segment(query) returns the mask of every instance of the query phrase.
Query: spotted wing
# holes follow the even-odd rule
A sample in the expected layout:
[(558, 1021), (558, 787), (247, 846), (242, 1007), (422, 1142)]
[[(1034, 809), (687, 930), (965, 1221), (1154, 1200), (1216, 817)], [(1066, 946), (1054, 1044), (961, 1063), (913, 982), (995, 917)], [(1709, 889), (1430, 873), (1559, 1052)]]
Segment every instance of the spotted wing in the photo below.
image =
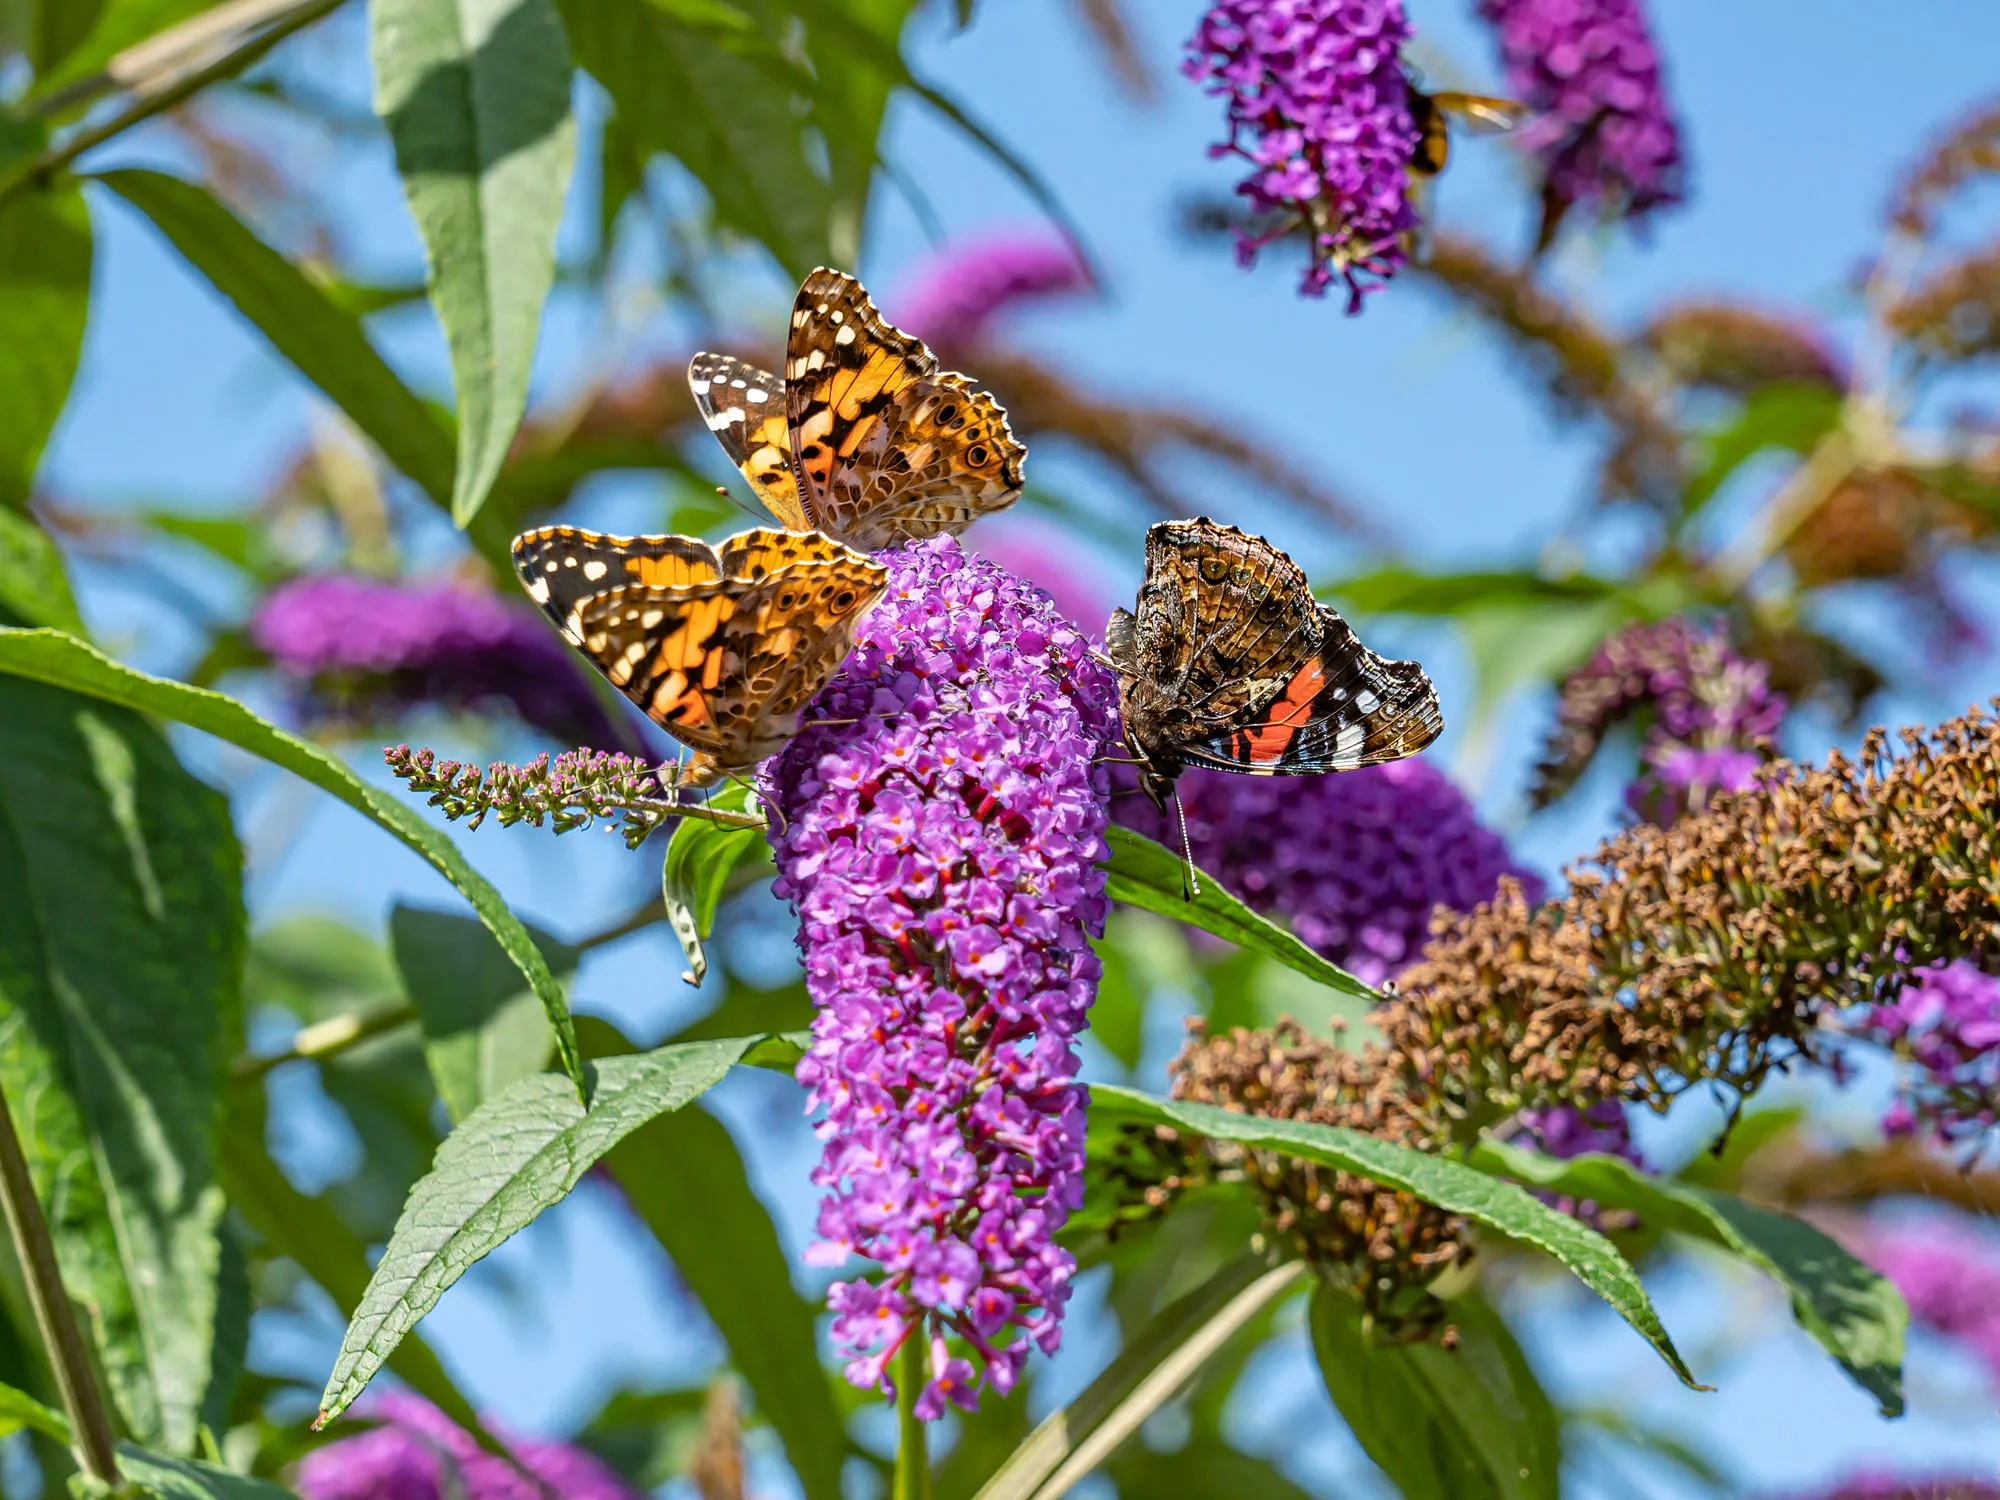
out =
[(685, 587), (722, 577), (722, 564), (713, 546), (694, 538), (674, 535), (624, 536), (606, 534), (565, 525), (537, 527), (516, 537), (512, 545), (513, 564), (526, 591), (573, 644), (578, 643), (572, 616), (581, 602), (616, 586), (638, 584), (667, 589)]
[(1172, 740), (1168, 750), (1226, 735), (1254, 721), (1257, 712), (1280, 695), (1312, 658), (1320, 640), (1319, 607), (1303, 574), (1292, 560), (1265, 540), (1205, 519), (1157, 524), (1148, 530), (1146, 571), (1131, 632), (1129, 696), (1144, 717)]
[(806, 278), (794, 307), (786, 367), (786, 396), (796, 468), (807, 511), (822, 529), (865, 550), (964, 529), (973, 519), (1011, 504), (1020, 492), (1024, 449), (1013, 437), (999, 404), (955, 373), (940, 372), (928, 347), (883, 320), (859, 281), (822, 267)]
[(851, 650), (854, 629), (886, 585), (886, 570), (860, 554), (818, 535), (759, 530), (729, 540), (722, 548), (724, 575), (680, 590), (622, 586), (585, 602), (578, 615), (579, 647), (631, 701), (682, 742), (715, 758), (725, 771), (747, 769), (778, 749), (797, 729), (798, 714)]
[(1419, 662), (1388, 660), (1365, 647), (1337, 611), (1320, 608), (1321, 645), (1274, 696), (1245, 721), (1227, 731), (1183, 744), (1177, 751), (1184, 763), (1255, 774), (1305, 774), (1349, 770), (1402, 758), (1421, 751), (1438, 737), (1443, 725), (1436, 691)]
[(801, 502), (793, 467), (784, 381), (774, 374), (729, 356), (704, 351), (694, 355), (687, 370), (690, 389), (702, 418), (768, 513), (788, 530), (803, 531), (813, 527)]

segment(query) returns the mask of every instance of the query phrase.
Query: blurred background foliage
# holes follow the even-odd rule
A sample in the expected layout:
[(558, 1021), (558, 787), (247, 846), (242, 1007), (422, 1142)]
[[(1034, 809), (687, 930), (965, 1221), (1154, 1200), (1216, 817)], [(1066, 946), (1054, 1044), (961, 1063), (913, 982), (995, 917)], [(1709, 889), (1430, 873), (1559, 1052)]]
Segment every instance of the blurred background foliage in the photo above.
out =
[[(1900, 166), (1874, 226), (1818, 223), (1811, 191), (1773, 206), (1779, 239), (1839, 234), (1846, 279), (1704, 292), (1647, 272), (1615, 229), (1576, 223), (1549, 260), (1529, 260), (1534, 181), (1506, 142), (1471, 146), (1436, 189), (1420, 255), (1357, 323), (1292, 296), (1281, 270), (1241, 280), (1220, 237), (1238, 212), (1192, 146), (1216, 127), (1173, 63), (1193, 15), (1107, 0), (1015, 7), (889, 0), (534, 0), (485, 8), (477, 44), (438, 23), (453, 6), (379, 0), (370, 18), (341, 0), (0, 0), (0, 608), (12, 623), (87, 630), (118, 657), (241, 696), (381, 779), (380, 744), (425, 739), (473, 759), (563, 745), (532, 684), (575, 669), (520, 636), (505, 542), (539, 518), (718, 536), (741, 525), (682, 379), (697, 346), (773, 362), (789, 285), (816, 263), (887, 269), (884, 308), (996, 391), (1035, 457), (1022, 507), (971, 542), (1047, 587), (1088, 628), (1129, 593), (1146, 523), (1201, 512), (1268, 532), (1309, 564), (1325, 598), (1438, 664), (1459, 778), (1532, 862), (1552, 867), (1618, 818), (1628, 742), (1530, 822), (1526, 772), (1556, 684), (1620, 626), (1686, 614), (1712, 621), (1798, 706), (1787, 750), (1851, 741), (1861, 724), (1992, 688), (1988, 553), (2000, 535), (2000, 443), (1988, 359), (2000, 350), (2000, 260), (1991, 211), (2000, 126), (1984, 77), (1898, 92), (1876, 131)], [(152, 1296), (211, 1303), (198, 1376), (148, 1367), (117, 1307), (92, 1309), (109, 1385), (163, 1447), (280, 1478), (312, 1447), (312, 1398), (379, 1245), (452, 1120), (551, 1056), (542, 1010), (481, 928), (372, 835), (233, 750), (114, 711), (77, 725), (74, 764), (118, 763), (182, 863), (75, 890), (62, 933), (72, 971), (125, 997), (114, 1014), (174, 1061), (166, 1118), (196, 1124), (168, 1154), (199, 1168), (201, 1245), (162, 1251)], [(1911, 1362), (1914, 1437), (1899, 1438), (1825, 1366), (1771, 1359), (1784, 1311), (1707, 1251), (1640, 1229), (1627, 1242), (1698, 1330), (1690, 1357), (1725, 1393), (1775, 1380), (1747, 1434), (1632, 1371), (1647, 1355), (1536, 1262), (1496, 1246), (1460, 1321), (1485, 1379), (1364, 1346), (1294, 1287), (1266, 1305), (1088, 1481), (1121, 1496), (1513, 1495), (1509, 1444), (1561, 1455), (1565, 1495), (1800, 1491), (1870, 1457), (2000, 1478), (1996, 1324), (1951, 1313), (1980, 1283), (1944, 1295)], [(392, 1372), (469, 1428), (485, 1407), (528, 1429), (564, 1428), (636, 1484), (704, 1498), (877, 1492), (891, 1434), (810, 1350), (818, 1288), (798, 1266), (806, 1136), (779, 1081), (751, 1079), (629, 1138), (560, 1218), (479, 1268), (479, 1304), (400, 1346)], [(704, 985), (683, 995), (648, 857), (483, 835), (472, 846), (510, 896), (560, 930), (533, 938), (582, 1011), (586, 1054), (805, 1024), (789, 925), (754, 858), (729, 877)], [(1651, 1162), (1866, 1239), (1945, 1220), (1990, 1262), (1996, 1174), (1880, 1135), (1856, 1095), (1800, 1086), (1754, 1112), (1709, 1156), (1718, 1115), (1695, 1098), (1645, 1142)], [(1222, 1194), (1090, 1247), (1073, 1347), (1019, 1398), (948, 1424), (937, 1493), (969, 1497), (1040, 1416), (1230, 1259), (1255, 1227), (1246, 1199)], [(1107, 931), (1089, 1075), (1157, 1083), (1186, 1015), (1222, 1026), (1363, 1019), (1273, 962), (1122, 908)], [(23, 747), (55, 695), (6, 678), (0, 721), (8, 806), (44, 810), (38, 882), (118, 843), (115, 798), (72, 804)], [(509, 103), (485, 139), (453, 140), (451, 110), (409, 58), (459, 57)], [(327, 640), (284, 634), (284, 603), (325, 574), (387, 586)], [(14, 1268), (0, 1282), (0, 1381), (54, 1401)], [(1433, 77), (1488, 70), (1466, 17), (1415, 7)], [(56, 1492), (70, 1459), (47, 1436), (21, 1430), (0, 1469), (7, 1495)], [(1528, 405), (1554, 419), (1579, 476), (1505, 477)], [(1909, 19), (1930, 52), (1995, 55), (1989, 21), (1969, 8)], [(1709, 136), (1693, 111), (1698, 206), (1704, 160), (1784, 157), (1745, 130)], [(1479, 1478), (1428, 1470), (1393, 1445), (1422, 1410), (1435, 1452), (1470, 1453)], [(1478, 343), (1471, 377), (1440, 385), (1390, 355), (1399, 339), (1433, 362)], [(1062, 149), (1033, 119), (1070, 85), (1092, 98)], [(497, 280), (553, 289), (541, 326), (470, 269), (483, 260)], [(85, 1259), (92, 1205), (87, 1182), (51, 1213)], [(1308, 1370), (1314, 1345), (1360, 1384), (1334, 1409)], [(663, 740), (600, 696), (621, 745), (663, 754)], [(1138, 158), (1167, 189), (1140, 208), (1114, 180)], [(35, 1117), (47, 1161), (76, 1149), (74, 1119)], [(391, 162), (432, 253), (434, 314)], [(1463, 409), (1481, 380), (1518, 398), (1496, 418)], [(1390, 389), (1403, 414), (1382, 430), (1355, 383)], [(1248, 331), (1252, 318), (1311, 323), (1282, 349)], [(1853, 17), (1791, 9), (1803, 33), (1840, 31)], [(160, 903), (175, 911), (171, 954), (147, 949)], [(452, 1049), (448, 1007), (469, 1005), (475, 1045)], [(1368, 1416), (1398, 1380), (1420, 1393)]]

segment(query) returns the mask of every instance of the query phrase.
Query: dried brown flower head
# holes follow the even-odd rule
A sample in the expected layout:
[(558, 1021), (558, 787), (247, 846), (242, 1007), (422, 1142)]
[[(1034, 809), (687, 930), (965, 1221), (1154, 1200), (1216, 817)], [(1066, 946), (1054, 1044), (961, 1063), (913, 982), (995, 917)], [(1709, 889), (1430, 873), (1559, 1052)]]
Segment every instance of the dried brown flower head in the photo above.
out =
[(1981, 176), (2000, 172), (2000, 101), (1986, 104), (1942, 135), (1910, 169), (1895, 197), (1890, 216), (1895, 229), (1914, 237), (1926, 237), (1934, 229), (1938, 208), (1963, 185)]
[(2000, 246), (1995, 246), (1946, 266), (1895, 303), (1887, 315), (1890, 324), (1923, 358), (1934, 361), (1959, 361), (2000, 354)]
[(1806, 325), (1746, 305), (1712, 302), (1683, 304), (1658, 315), (1642, 330), (1638, 342), (1659, 361), (1665, 374), (1677, 384), (1745, 394), (1773, 383), (1817, 384), (1838, 390), (1846, 385), (1846, 372), (1832, 350)]
[[(1423, 1288), (1444, 1269), (1470, 1255), (1465, 1220), (1370, 1180), (1277, 1154), (1213, 1142), (1200, 1144), (1207, 1175), (1242, 1178), (1257, 1188), (1272, 1232), (1290, 1241), (1323, 1275), (1354, 1292), (1378, 1327), (1393, 1337), (1426, 1337), (1438, 1331), (1445, 1308)], [(1383, 1114), (1367, 1092), (1368, 1072), (1359, 1059), (1328, 1040), (1309, 1037), (1295, 1021), (1285, 1020), (1269, 1031), (1234, 1030), (1225, 1036), (1207, 1036), (1199, 1020), (1173, 1069), (1173, 1095), (1240, 1112), (1351, 1128), (1418, 1146), (1408, 1119)]]
[(1963, 541), (1981, 529), (1971, 512), (1926, 484), (1920, 476), (1891, 468), (1854, 471), (1797, 529), (1785, 543), (1785, 553), (1802, 587), (1810, 588), (1844, 580), (1903, 578), (1932, 560), (1939, 544)]

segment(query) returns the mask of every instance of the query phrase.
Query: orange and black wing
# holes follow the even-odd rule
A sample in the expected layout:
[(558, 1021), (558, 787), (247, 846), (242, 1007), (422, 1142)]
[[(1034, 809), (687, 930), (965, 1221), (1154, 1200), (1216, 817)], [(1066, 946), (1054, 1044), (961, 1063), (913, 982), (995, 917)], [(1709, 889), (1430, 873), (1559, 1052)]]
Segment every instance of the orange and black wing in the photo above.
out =
[(980, 516), (1004, 508), (1019, 497), (1025, 455), (997, 402), (956, 373), (940, 372), (929, 348), (883, 319), (860, 283), (849, 275), (821, 268), (808, 277), (797, 296), (790, 330), (784, 382), (792, 448), (805, 511), (818, 527), (864, 551), (962, 530)]
[(693, 356), (688, 371), (689, 386), (703, 420), (771, 517), (788, 530), (801, 531), (813, 528), (802, 502), (793, 466), (784, 380), (771, 373), (727, 355), (702, 351)]

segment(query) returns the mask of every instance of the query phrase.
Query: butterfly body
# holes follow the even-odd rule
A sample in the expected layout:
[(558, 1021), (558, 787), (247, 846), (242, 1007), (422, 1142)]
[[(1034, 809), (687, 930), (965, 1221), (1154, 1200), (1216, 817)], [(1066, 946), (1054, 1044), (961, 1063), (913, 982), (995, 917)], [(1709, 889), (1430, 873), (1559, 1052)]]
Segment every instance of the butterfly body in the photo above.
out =
[(523, 534), (513, 541), (514, 562), (525, 589), (562, 633), (615, 687), (695, 754), (676, 777), (679, 785), (703, 786), (752, 769), (797, 733), (801, 711), (848, 655), (858, 623), (887, 586), (886, 569), (823, 534), (762, 528), (738, 534), (717, 545), (682, 536), (614, 536), (569, 526), (547, 526)]
[(955, 372), (941, 371), (929, 348), (882, 318), (858, 280), (822, 267), (805, 279), (793, 306), (783, 378), (726, 355), (698, 352), (689, 365), (689, 384), (705, 422), (768, 512), (790, 531), (819, 530), (865, 552), (956, 531), (1019, 498), (1024, 454), (997, 402)]
[(1268, 541), (1205, 519), (1160, 523), (1147, 532), (1146, 576), (1134, 611), (1115, 611), (1107, 630), (1107, 652), (1119, 679), (1121, 712), (1129, 747), (1142, 763), (1141, 786), (1162, 807), (1176, 777), (1190, 765), (1268, 776), (1348, 770), (1417, 753), (1435, 739), (1443, 727), (1435, 691), (1419, 663), (1386, 659), (1365, 648), (1337, 612), (1318, 603), (1298, 565)]

